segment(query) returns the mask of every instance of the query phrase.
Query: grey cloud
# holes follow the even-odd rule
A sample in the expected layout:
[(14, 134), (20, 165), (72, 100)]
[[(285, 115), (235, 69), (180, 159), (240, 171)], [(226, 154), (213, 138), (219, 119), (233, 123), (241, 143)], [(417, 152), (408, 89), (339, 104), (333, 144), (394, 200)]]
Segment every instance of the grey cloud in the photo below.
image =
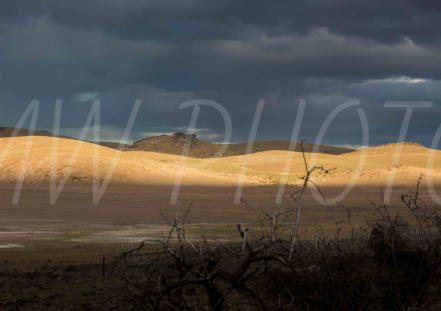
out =
[[(200, 98), (218, 101), (229, 111), (233, 120), (233, 140), (246, 140), (257, 101), (264, 97), (267, 102), (258, 135), (262, 139), (289, 138), (299, 99), (307, 99), (307, 108), (301, 136), (312, 141), (324, 119), (336, 106), (348, 100), (359, 99), (370, 120), (373, 144), (385, 142), (397, 136), (403, 111), (386, 110), (383, 106), (385, 100), (434, 100), (434, 107), (430, 112), (416, 111), (410, 131), (410, 138), (427, 143), (440, 120), (441, 42), (441, 6), (439, 2), (410, 0), (372, 1), (329, 0), (311, 1), (250, 1), (206, 1), (200, 0), (178, 1), (103, 0), (89, 1), (42, 0), (38, 1), (5, 0), (0, 3), (0, 108), (6, 115), (0, 122), (13, 123), (33, 97), (42, 101), (40, 127), (51, 127), (55, 98), (63, 98), (63, 123), (66, 128), (80, 128), (85, 119), (92, 99), (74, 100), (81, 94), (96, 94), (102, 101), (103, 124), (114, 130), (123, 128), (135, 99), (139, 98), (144, 102), (134, 129), (138, 133), (162, 132), (187, 125), (191, 111), (178, 109), (179, 102)], [(360, 125), (354, 109), (343, 113), (332, 125), (326, 138), (331, 144), (360, 144)], [(223, 132), (222, 118), (214, 111), (203, 109), (198, 124), (199, 128), (211, 129), (205, 134), (214, 139)], [(392, 80), (400, 77), (424, 80), (415, 84)]]
[(2, 2), (3, 9), (0, 16), (18, 18), (35, 15), (48, 14), (57, 23), (79, 28), (92, 28), (119, 34), (125, 31), (134, 34), (144, 34), (148, 36), (156, 32), (170, 36), (174, 33), (183, 35), (183, 27), (194, 30), (187, 33), (191, 37), (199, 33), (197, 26), (207, 24), (218, 25), (210, 35), (234, 36), (235, 31), (226, 31), (231, 24), (238, 21), (245, 25), (252, 25), (263, 29), (268, 35), (292, 32), (308, 32), (312, 25), (328, 28), (343, 35), (353, 35), (385, 42), (398, 41), (405, 35), (425, 43), (430, 43), (439, 36), (440, 30), (436, 21), (440, 16), (441, 8), (438, 1), (396, 0), (385, 1), (377, 0), (371, 1), (355, 0), (323, 0), (315, 1), (301, 0), (297, 1), (283, 0), (277, 2), (260, 0), (232, 1), (205, 1), (199, 0), (179, 1), (175, 0), (159, 1), (119, 0), (106, 1), (102, 0), (92, 1), (81, 0), (77, 1), (42, 0), (38, 1), (6, 0)]

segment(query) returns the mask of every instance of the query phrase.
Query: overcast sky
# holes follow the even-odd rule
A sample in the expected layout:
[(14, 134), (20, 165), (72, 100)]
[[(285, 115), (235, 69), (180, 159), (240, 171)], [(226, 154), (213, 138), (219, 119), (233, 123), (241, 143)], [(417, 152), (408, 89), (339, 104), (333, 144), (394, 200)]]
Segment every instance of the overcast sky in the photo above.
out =
[[(142, 99), (142, 104), (130, 139), (134, 140), (151, 135), (184, 131), (190, 120), (191, 109), (179, 110), (179, 104), (188, 100), (203, 99), (216, 101), (226, 108), (232, 119), (232, 141), (247, 141), (258, 99), (266, 100), (257, 139), (289, 139), (300, 99), (306, 99), (306, 110), (299, 137), (313, 142), (323, 122), (334, 108), (350, 100), (359, 100), (368, 118), (370, 131), (370, 146), (397, 140), (405, 109), (384, 107), (385, 101), (432, 101), (434, 107), (414, 110), (407, 139), (429, 145), (441, 120), (441, 1), (374, 0), (370, 1), (297, 0), (261, 1), (173, 0), (169, 1), (131, 0), (1, 0), (0, 5), (0, 125), (13, 127), (33, 98), (41, 102), (37, 128), (51, 130), (56, 99), (63, 99), (61, 123), (65, 135), (78, 136), (94, 100), (101, 99), (101, 140), (117, 140), (122, 133), (136, 98)], [(349, 108), (338, 115), (325, 136), (325, 143), (336, 145), (361, 145), (360, 121), (356, 108)], [(221, 115), (212, 108), (203, 107), (196, 128), (202, 139), (221, 141), (224, 130)]]

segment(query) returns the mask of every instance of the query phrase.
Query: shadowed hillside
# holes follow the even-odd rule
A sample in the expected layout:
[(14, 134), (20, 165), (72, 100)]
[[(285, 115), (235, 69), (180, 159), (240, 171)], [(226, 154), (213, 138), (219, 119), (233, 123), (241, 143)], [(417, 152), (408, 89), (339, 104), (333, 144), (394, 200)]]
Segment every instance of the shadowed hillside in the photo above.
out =
[[(53, 136), (53, 134), (47, 131), (43, 130), (35, 130), (32, 134), (30, 130), (26, 129), (20, 128), (16, 136), (28, 136), (31, 134), (34, 136)], [(13, 127), (0, 127), (0, 137), (10, 137), (13, 135), (13, 131), (17, 129)]]
[[(246, 154), (247, 143), (234, 143), (226, 146), (221, 144), (206, 142), (197, 138), (196, 134), (189, 135), (190, 142), (189, 147), (188, 156), (200, 158), (241, 155)], [(181, 154), (186, 141), (186, 134), (180, 133), (176, 133), (172, 135), (164, 135), (151, 137), (140, 140), (134, 143), (128, 150), (150, 151), (174, 154)], [(259, 141), (255, 142), (252, 151), (253, 153), (258, 152), (274, 150), (289, 150), (290, 141), (285, 140), (271, 140), (267, 141)], [(328, 146), (320, 146), (318, 150), (321, 153), (331, 154), (335, 155), (347, 153), (353, 151), (352, 149)], [(303, 143), (305, 152), (312, 152), (314, 148), (313, 144)], [(294, 151), (299, 151), (299, 144), (297, 144)], [(227, 147), (225, 152), (221, 154), (222, 148)]]
[[(290, 141), (286, 140), (269, 140), (267, 141), (258, 141), (254, 143), (253, 148), (253, 152), (258, 152), (274, 150), (289, 150)], [(351, 152), (354, 150), (347, 148), (321, 145), (317, 151), (321, 153), (337, 155)], [(237, 143), (229, 145), (229, 150), (231, 155), (236, 154), (245, 154), (246, 150), (246, 143)], [(312, 152), (314, 148), (314, 144), (307, 143), (303, 143), (303, 148), (305, 152)], [(300, 151), (300, 145), (301, 144), (297, 143), (293, 151)]]
[[(131, 147), (130, 145), (129, 150), (148, 151), (172, 154), (180, 154), (183, 152), (184, 146), (187, 140), (187, 135), (183, 133), (176, 133), (172, 135), (165, 135), (149, 137), (135, 142)], [(197, 138), (195, 134), (188, 135), (189, 145), (188, 156), (200, 158), (214, 157), (219, 155), (220, 145), (203, 141)]]
[[(117, 142), (109, 142), (105, 141), (97, 142), (88, 142), (115, 149), (124, 150), (148, 151), (172, 154), (181, 154), (187, 138), (187, 135), (183, 133), (176, 133), (172, 135), (163, 135), (150, 137), (137, 141), (131, 145), (129, 144), (120, 144)], [(221, 144), (207, 142), (199, 139), (194, 133), (189, 135), (190, 142), (188, 156), (198, 158), (206, 158), (226, 156), (242, 155), (246, 154), (247, 143), (233, 143), (226, 146)], [(290, 143), (288, 140), (270, 140), (266, 141), (255, 141), (251, 153), (274, 150), (288, 150)], [(353, 151), (353, 149), (321, 145), (318, 150), (321, 153), (337, 155), (347, 153)], [(11, 127), (0, 127), (0, 137), (11, 137), (15, 128)], [(44, 130), (35, 130), (32, 136), (54, 136), (52, 133)], [(17, 136), (29, 136), (31, 130), (23, 129), (19, 129)], [(304, 152), (312, 152), (314, 148), (314, 144), (304, 143)], [(76, 139), (61, 135), (59, 137), (76, 140)], [(293, 151), (299, 151), (298, 143), (296, 147)], [(226, 148), (225, 152), (221, 154), (222, 148)]]

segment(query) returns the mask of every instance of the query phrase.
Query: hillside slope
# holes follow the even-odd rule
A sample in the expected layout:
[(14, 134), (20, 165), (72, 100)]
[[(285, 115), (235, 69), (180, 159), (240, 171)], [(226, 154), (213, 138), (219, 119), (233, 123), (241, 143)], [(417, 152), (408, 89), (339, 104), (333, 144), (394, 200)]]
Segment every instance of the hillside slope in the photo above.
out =
[[(199, 139), (192, 133), (189, 137), (189, 145), (188, 156), (199, 158), (208, 158), (212, 157), (242, 155), (246, 154), (247, 143), (234, 143), (225, 145), (207, 142)], [(131, 145), (127, 150), (151, 151), (173, 154), (181, 154), (183, 151), (187, 135), (180, 133), (176, 133), (172, 135), (164, 135), (151, 137), (140, 140)], [(290, 141), (285, 140), (272, 140), (268, 141), (258, 141), (253, 143), (252, 153), (273, 150), (289, 150)], [(353, 151), (353, 149), (321, 145), (318, 149), (318, 152), (322, 153), (335, 155), (347, 153)], [(304, 143), (303, 145), (305, 153), (314, 151), (314, 144)], [(293, 151), (300, 151), (300, 146), (298, 143)], [(227, 150), (222, 154), (220, 153), (224, 147)]]
[[(12, 183), (16, 181), (24, 167), (25, 183), (46, 183), (50, 181), (51, 175), (55, 171), (57, 180), (61, 180), (62, 176), (66, 176), (66, 181), (77, 183), (90, 183), (96, 178), (101, 181), (110, 169), (114, 168), (111, 183), (134, 183), (164, 185), (173, 185), (177, 174), (181, 172), (183, 176), (183, 183), (191, 185), (223, 185), (236, 186), (241, 174), (245, 173), (245, 185), (256, 185), (277, 184), (285, 178), (291, 184), (300, 184), (305, 173), (302, 153), (277, 150), (260, 152), (244, 155), (205, 159), (147, 151), (121, 151), (82, 141), (53, 137), (32, 136), (28, 137), (0, 138), (0, 182)], [(437, 185), (441, 180), (441, 151), (429, 149), (415, 144), (402, 144), (402, 151), (398, 163), (393, 163), (394, 153), (397, 143), (339, 155), (319, 153), (304, 153), (310, 166), (315, 165), (324, 166), (328, 171), (314, 173), (313, 177), (317, 182), (331, 186), (347, 184), (355, 175), (357, 184), (384, 185), (392, 172), (397, 173), (396, 184), (414, 186), (420, 175), (433, 177)], [(434, 156), (433, 168), (427, 167), (430, 154)], [(361, 171), (356, 171), (359, 163), (363, 164)], [(94, 170), (96, 158), (98, 173)]]
[[(185, 144), (187, 140), (187, 135), (182, 133), (176, 133), (173, 135), (165, 135), (149, 137), (135, 142), (135, 143), (131, 146), (126, 150), (148, 151), (172, 154), (180, 154), (183, 152)], [(195, 134), (188, 135), (189, 145), (188, 156), (199, 158), (206, 158), (218, 155), (219, 145), (203, 141), (197, 138)]]
[[(52, 172), (55, 172), (58, 181), (66, 175), (66, 182), (85, 183), (93, 182), (94, 176), (101, 181), (107, 173), (114, 166), (111, 182), (118, 183), (169, 184), (173, 184), (177, 172), (184, 168), (185, 172), (183, 182), (187, 184), (202, 184), (208, 181), (211, 184), (228, 184), (230, 179), (202, 169), (191, 168), (191, 163), (183, 164), (180, 156), (149, 152), (125, 152), (82, 141), (53, 137), (30, 136), (26, 137), (0, 138), (0, 182), (11, 183), (15, 182), (24, 168), (25, 172), (24, 183), (46, 183), (50, 181)], [(95, 158), (99, 174), (95, 174)]]
[[(16, 128), (12, 127), (0, 127), (0, 137), (11, 137), (13, 133)], [(47, 131), (43, 130), (36, 130), (31, 134), (34, 136), (53, 136), (53, 134)], [(31, 131), (27, 129), (21, 128), (17, 128), (18, 132), (16, 136), (20, 137), (21, 136), (26, 136), (30, 135)]]

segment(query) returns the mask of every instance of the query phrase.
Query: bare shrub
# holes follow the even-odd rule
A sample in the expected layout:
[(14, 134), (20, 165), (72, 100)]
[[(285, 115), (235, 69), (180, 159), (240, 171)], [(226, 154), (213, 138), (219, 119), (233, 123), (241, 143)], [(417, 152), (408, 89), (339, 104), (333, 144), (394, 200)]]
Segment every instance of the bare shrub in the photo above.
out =
[[(122, 254), (119, 261), (122, 274), (127, 284), (127, 293), (133, 308), (149, 310), (437, 310), (441, 308), (441, 229), (438, 211), (425, 205), (419, 198), (419, 181), (415, 193), (402, 195), (402, 201), (416, 219), (417, 226), (408, 225), (399, 215), (391, 215), (387, 206), (373, 206), (381, 218), (370, 226), (369, 234), (352, 235), (348, 238), (320, 236), (313, 240), (300, 239), (298, 232), (303, 196), (309, 184), (313, 170), (325, 170), (321, 167), (308, 168), (305, 160), (306, 173), (302, 188), (292, 197), (294, 204), (279, 210), (265, 210), (257, 218), (258, 226), (237, 225), (238, 242), (227, 242), (208, 237), (202, 233), (199, 239), (191, 238), (186, 231), (190, 223), (188, 209), (184, 216), (171, 222), (168, 236), (158, 240), (145, 240), (141, 245)], [(282, 225), (290, 217), (295, 220), (292, 224)], [(337, 230), (341, 221), (336, 220)]]

